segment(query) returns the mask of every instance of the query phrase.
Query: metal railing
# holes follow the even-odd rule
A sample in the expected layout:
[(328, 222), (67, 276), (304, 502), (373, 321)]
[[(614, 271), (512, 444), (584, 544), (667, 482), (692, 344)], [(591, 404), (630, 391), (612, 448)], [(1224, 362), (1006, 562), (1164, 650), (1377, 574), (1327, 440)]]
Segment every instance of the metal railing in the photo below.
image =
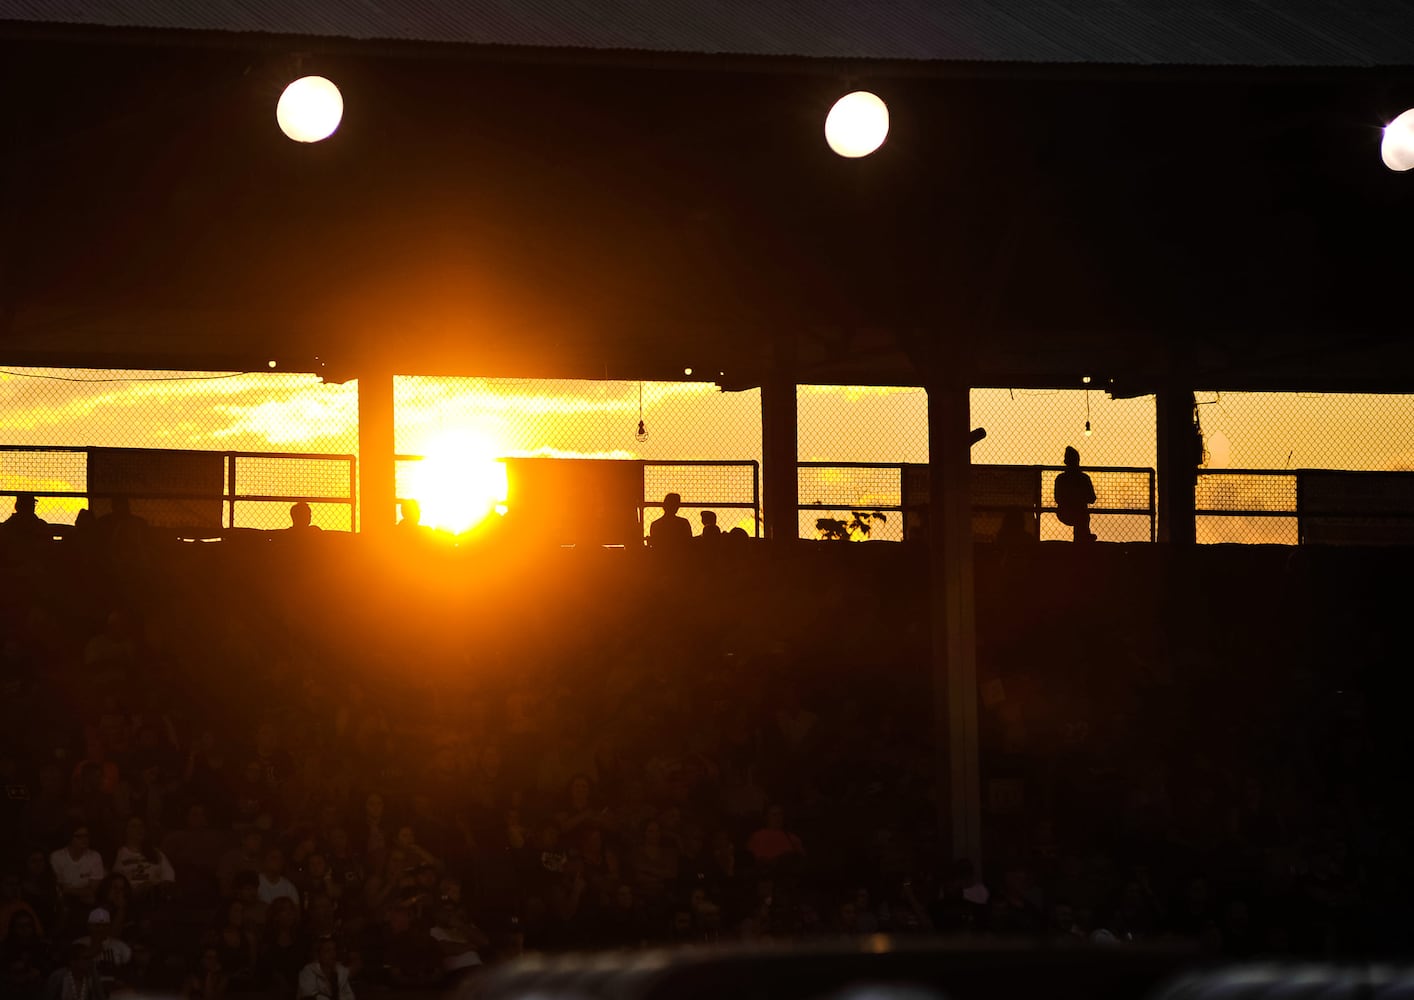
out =
[[(913, 519), (908, 516), (927, 509), (929, 493), (928, 465), (915, 463), (799, 462), (798, 467), (798, 510), (819, 512), (876, 511), (903, 513), (902, 537), (907, 540)], [(974, 515), (1020, 513), (1038, 520), (1043, 514), (1056, 514), (1056, 506), (1045, 499), (1053, 496), (1054, 479), (1065, 467), (973, 464), (972, 469), (972, 507)], [(1115, 515), (1146, 518), (1150, 542), (1157, 536), (1155, 470), (1141, 467), (1098, 466), (1083, 468), (1096, 487), (1097, 503), (1089, 509), (1093, 516)]]
[[(682, 497), (681, 508), (689, 510), (737, 510), (750, 512), (753, 537), (759, 537), (761, 524), (760, 467), (756, 460), (649, 460), (623, 459), (623, 463), (639, 465), (642, 475), (642, 487), (636, 510), (636, 517), (645, 536), (651, 521), (646, 512), (663, 508), (662, 498), (668, 493), (676, 492)], [(394, 457), (397, 464), (423, 461), (423, 455), (399, 454)], [(405, 499), (400, 488), (397, 501)], [(567, 458), (558, 461), (573, 462), (577, 459)]]
[[(223, 512), (221, 528), (254, 527), (285, 527), (286, 506), (297, 502), (348, 508), (348, 531), (357, 530), (358, 460), (352, 455), (271, 452), (132, 449), (50, 446), (0, 445), (0, 497), (33, 496), (38, 500), (105, 501), (122, 498), (132, 501), (219, 502)], [(189, 488), (179, 483), (173, 487), (93, 488), (88, 476), (91, 457), (99, 453), (121, 460), (125, 453), (174, 457), (206, 456), (219, 461), (224, 485), (217, 491)], [(263, 505), (270, 510), (269, 524), (240, 524), (237, 505)], [(338, 493), (322, 488), (338, 483)]]

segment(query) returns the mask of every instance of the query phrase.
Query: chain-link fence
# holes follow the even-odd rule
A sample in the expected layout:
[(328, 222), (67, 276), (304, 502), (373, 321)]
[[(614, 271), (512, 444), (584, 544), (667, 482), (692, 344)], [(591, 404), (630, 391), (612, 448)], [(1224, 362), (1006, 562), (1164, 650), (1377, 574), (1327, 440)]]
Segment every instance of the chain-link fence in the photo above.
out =
[[(644, 528), (660, 515), (664, 494), (677, 492), (696, 531), (702, 511), (714, 511), (723, 532), (739, 526), (753, 536), (760, 530), (756, 513), (761, 442), (760, 390), (725, 393), (711, 383), (502, 379), (405, 376), (395, 380), (396, 447), (399, 454), (434, 456), (449, 450), (481, 461), (512, 457), (644, 460)], [(400, 463), (399, 496), (410, 495), (415, 489), (411, 462)]]
[[(971, 390), (972, 425), (986, 429), (988, 435), (971, 449), (974, 463), (995, 466), (1057, 467), (1067, 446), (1077, 447), (1087, 468), (1106, 467), (1114, 471), (1090, 473), (1097, 487), (1097, 509), (1136, 513), (1097, 513), (1091, 527), (1104, 541), (1150, 540), (1153, 519), (1149, 494), (1156, 453), (1154, 396), (1114, 400), (1101, 390), (1033, 390), (980, 388)], [(923, 388), (800, 386), (798, 396), (801, 505), (800, 528), (802, 537), (820, 537), (819, 520), (854, 522), (856, 511), (883, 511), (888, 521), (870, 520), (867, 538), (898, 539), (905, 533), (905, 518), (888, 508), (901, 503), (899, 471), (864, 467), (852, 463), (920, 464), (928, 462), (927, 395)], [(1042, 539), (1069, 539), (1071, 532), (1050, 513), (1040, 515), (1039, 534)], [(1040, 508), (1053, 506), (1053, 469), (1044, 475)]]
[[(270, 529), (288, 526), (290, 502), (300, 497), (331, 498), (311, 505), (314, 523), (329, 530), (350, 530), (356, 497), (349, 496), (349, 471), (358, 451), (357, 386), (324, 384), (314, 375), (271, 372), (231, 373), (24, 368), (0, 370), (0, 445), (60, 448), (135, 448), (222, 453), (224, 487), (219, 491), (231, 526)], [(36, 513), (49, 522), (72, 525), (89, 488), (86, 451), (12, 452), (0, 459), (0, 495), (69, 493), (39, 498)], [(232, 454), (273, 452), (347, 456), (343, 461), (272, 459), (261, 453), (229, 460)], [(274, 500), (231, 500), (231, 497), (279, 497)]]
[[(1197, 393), (1198, 417), (1204, 440), (1204, 464), (1199, 474), (1197, 496), (1199, 542), (1295, 544), (1303, 539), (1297, 470), (1404, 471), (1414, 469), (1414, 396), (1357, 394), (1210, 392)], [(1367, 506), (1358, 496), (1349, 497), (1350, 517), (1370, 517), (1361, 511)], [(1326, 509), (1324, 517), (1340, 516)], [(1333, 482), (1355, 482), (1344, 477)]]
[[(756, 532), (749, 463), (761, 461), (760, 392), (723, 393), (710, 383), (400, 377), (396, 382), (396, 448), (405, 453), (649, 460), (644, 472), (645, 519), (651, 521), (665, 492), (682, 493), (689, 517), (716, 507), (720, 526)], [(1197, 489), (1199, 540), (1293, 543), (1318, 537), (1302, 531), (1300, 496), (1319, 486), (1321, 540), (1340, 539), (1332, 525), (1386, 540), (1403, 497), (1401, 479), (1301, 479), (1297, 470), (1400, 471), (1414, 469), (1414, 397), (1335, 394), (1202, 392), (1196, 397), (1206, 454)], [(303, 374), (37, 369), (0, 370), (0, 444), (11, 446), (146, 448), (232, 453), (306, 453), (358, 457), (358, 384), (332, 385)], [(801, 536), (818, 538), (820, 518), (850, 522), (856, 511), (885, 513), (885, 520), (870, 519), (868, 538), (902, 538), (902, 465), (927, 462), (927, 395), (921, 388), (801, 386), (798, 391), (799, 457), (806, 464), (799, 472), (800, 502), (822, 508), (800, 513)], [(971, 392), (972, 422), (988, 433), (971, 451), (975, 464), (1054, 468), (1067, 445), (1077, 447), (1098, 491), (1097, 509), (1139, 509), (1155, 459), (1154, 397), (1115, 400), (1098, 390), (1037, 391), (982, 388)], [(315, 524), (347, 531), (358, 497), (345, 504), (347, 465), (247, 457), (228, 467), (222, 495), (236, 527), (276, 528), (288, 523), (288, 498), (313, 496)], [(71, 524), (88, 487), (84, 452), (56, 450), (0, 459), (0, 494), (37, 493), (42, 518)], [(1104, 541), (1148, 538), (1148, 515), (1097, 513), (1091, 525)], [(1044, 512), (1038, 525), (1041, 538), (1068, 538), (1069, 530)], [(1051, 504), (1054, 469), (1042, 472), (1040, 508)], [(412, 492), (406, 468), (400, 468), (401, 495)]]

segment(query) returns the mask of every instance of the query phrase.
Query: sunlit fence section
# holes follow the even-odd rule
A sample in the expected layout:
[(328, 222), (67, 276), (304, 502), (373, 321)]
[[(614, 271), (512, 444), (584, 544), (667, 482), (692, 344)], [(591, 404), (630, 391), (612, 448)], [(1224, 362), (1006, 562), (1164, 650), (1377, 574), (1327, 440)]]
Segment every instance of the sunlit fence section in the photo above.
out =
[(290, 526), (290, 506), (301, 501), (310, 504), (313, 523), (332, 530), (352, 531), (357, 521), (357, 463), (354, 456), (263, 452), (259, 453), (150, 449), (51, 447), (0, 445), (0, 497), (35, 496), (38, 517), (57, 526), (71, 526), (84, 508), (103, 514), (118, 497), (130, 502), (135, 513), (192, 537), (207, 537), (231, 528), (274, 530)]

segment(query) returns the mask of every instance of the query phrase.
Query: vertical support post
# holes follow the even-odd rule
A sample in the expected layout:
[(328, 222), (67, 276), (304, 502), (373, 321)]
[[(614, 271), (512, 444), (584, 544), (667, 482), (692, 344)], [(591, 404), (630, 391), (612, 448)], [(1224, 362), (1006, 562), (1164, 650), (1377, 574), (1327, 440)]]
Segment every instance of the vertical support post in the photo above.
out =
[(967, 857), (980, 865), (980, 773), (973, 553), (970, 492), (971, 431), (968, 387), (936, 383), (928, 385), (929, 475), (929, 505), (928, 530), (935, 736), (938, 780), (947, 782), (947, 794), (938, 794), (939, 830), (950, 843), (953, 858)]
[(792, 377), (774, 375), (762, 385), (762, 426), (764, 469), (764, 488), (763, 507), (767, 539), (792, 541), (798, 538), (798, 478), (797, 387)]
[(235, 529), (235, 510), (237, 489), (236, 474), (237, 461), (235, 454), (228, 454), (227, 459), (228, 520), (227, 528)]
[(1196, 543), (1196, 494), (1197, 468), (1201, 458), (1201, 448), (1195, 427), (1196, 400), (1192, 390), (1162, 389), (1156, 395), (1156, 409), (1159, 541), (1179, 545), (1190, 545)]
[(394, 444), (394, 379), (391, 373), (379, 371), (363, 371), (358, 378), (359, 438), (359, 467), (362, 519), (361, 530), (371, 534), (385, 534), (395, 523), (396, 466)]
[(349, 483), (348, 488), (350, 517), (349, 530), (351, 534), (358, 531), (358, 461), (356, 456), (349, 456)]

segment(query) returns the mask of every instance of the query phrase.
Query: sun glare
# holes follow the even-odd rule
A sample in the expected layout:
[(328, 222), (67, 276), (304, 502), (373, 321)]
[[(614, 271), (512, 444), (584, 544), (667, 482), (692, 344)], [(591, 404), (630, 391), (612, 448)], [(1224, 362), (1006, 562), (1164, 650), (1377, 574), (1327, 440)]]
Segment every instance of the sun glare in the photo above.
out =
[(424, 459), (412, 464), (408, 471), (407, 494), (420, 502), (423, 525), (459, 534), (465, 533), (479, 524), (492, 513), (505, 514), (508, 488), (506, 466), (484, 441), (469, 435), (446, 435), (431, 442), (423, 449)]

